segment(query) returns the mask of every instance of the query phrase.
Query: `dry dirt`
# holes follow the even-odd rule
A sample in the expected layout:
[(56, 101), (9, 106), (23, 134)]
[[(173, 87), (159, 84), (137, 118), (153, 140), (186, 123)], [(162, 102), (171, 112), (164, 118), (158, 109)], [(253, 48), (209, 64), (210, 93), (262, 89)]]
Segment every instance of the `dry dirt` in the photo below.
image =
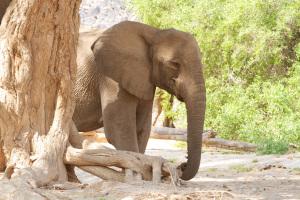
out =
[[(300, 199), (300, 153), (296, 153), (278, 156), (274, 155), (261, 156), (254, 154), (242, 154), (228, 151), (213, 149), (204, 149), (202, 156), (201, 168), (197, 176), (190, 181), (183, 182), (180, 187), (167, 184), (154, 185), (148, 182), (127, 184), (107, 181), (103, 181), (80, 170), (76, 171), (83, 184), (71, 184), (58, 185), (45, 189), (36, 189), (36, 191), (49, 199), (70, 199), (99, 200), (122, 199), (126, 200), (137, 199), (159, 199), (163, 200), (168, 199), (172, 200), (179, 199), (214, 199), (218, 200), (237, 199), (268, 199), (273, 200), (280, 199), (293, 200)], [(147, 154), (154, 155), (159, 155), (175, 163), (185, 160), (185, 151), (176, 146), (176, 141), (157, 140), (151, 139), (148, 147)]]

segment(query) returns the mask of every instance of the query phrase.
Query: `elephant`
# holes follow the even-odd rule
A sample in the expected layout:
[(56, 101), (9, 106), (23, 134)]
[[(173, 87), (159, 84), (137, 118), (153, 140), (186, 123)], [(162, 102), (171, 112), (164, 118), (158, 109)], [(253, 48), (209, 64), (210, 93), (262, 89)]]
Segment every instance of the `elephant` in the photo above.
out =
[(107, 140), (118, 150), (123, 150), (144, 153), (149, 139), (151, 128), (152, 106), (156, 87), (163, 89), (177, 97), (177, 99), (185, 103), (187, 110), (187, 161), (179, 166), (182, 172), (181, 179), (189, 180), (195, 176), (200, 166), (202, 138), (205, 114), (206, 100), (206, 93), (200, 51), (196, 40), (191, 34), (173, 29), (166, 29), (162, 30), (139, 22), (123, 21), (104, 31), (94, 30), (80, 33), (78, 44), (77, 61), (78, 68), (74, 92), (76, 104), (73, 119), (78, 131), (91, 131), (103, 127)]
[(9, 5), (11, 0), (1, 0), (0, 5), (0, 25), (2, 20), (2, 19), (5, 13), (7, 8)]

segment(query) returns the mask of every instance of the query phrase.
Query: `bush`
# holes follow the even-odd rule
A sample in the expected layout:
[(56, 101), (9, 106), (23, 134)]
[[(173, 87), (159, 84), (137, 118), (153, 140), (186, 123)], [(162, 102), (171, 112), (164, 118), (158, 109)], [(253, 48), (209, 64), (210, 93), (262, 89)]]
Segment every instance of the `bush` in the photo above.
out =
[[(283, 141), (293, 143), (300, 144), (300, 102), (299, 104), (300, 89), (299, 85), (300, 81), (300, 62), (298, 61), (293, 66), (290, 71), (289, 77), (281, 79), (277, 81), (256, 81), (246, 87), (239, 85), (219, 85), (217, 81), (208, 81), (207, 87), (208, 89), (206, 127), (210, 127), (220, 133), (223, 138), (241, 140), (259, 144), (265, 139), (272, 139), (275, 141)], [(300, 47), (297, 54), (300, 56)]]
[[(224, 138), (252, 142), (260, 145), (260, 151), (266, 153), (285, 152), (288, 143), (300, 144), (300, 104), (298, 99), (300, 95), (300, 0), (255, 0), (251, 1), (245, 0), (196, 0), (154, 0), (150, 1), (132, 0), (132, 4), (144, 22), (160, 28), (168, 28), (173, 27), (185, 31), (191, 32), (196, 38), (199, 43), (205, 68), (207, 92), (207, 101), (206, 128), (216, 130)], [(172, 114), (176, 115), (175, 119), (180, 126), (186, 126), (185, 106), (181, 104), (174, 109)]]
[(286, 74), (296, 58), (294, 48), (300, 41), (300, 0), (255, 0), (251, 1), (245, 0), (212, 0), (208, 1), (204, 0), (154, 0), (150, 1), (136, 0), (131, 0), (137, 10), (139, 15), (144, 22), (160, 28), (167, 28), (172, 27), (193, 33), (200, 45), (203, 55), (203, 61), (206, 67), (206, 74), (210, 77), (222, 78), (222, 81), (236, 80), (241, 80), (249, 82), (256, 78), (276, 78)]
[(258, 148), (257, 149), (258, 153), (263, 154), (282, 154), (286, 153), (289, 149), (289, 144), (285, 141), (275, 141), (275, 140), (271, 138), (272, 139), (266, 139), (262, 141), (258, 144)]

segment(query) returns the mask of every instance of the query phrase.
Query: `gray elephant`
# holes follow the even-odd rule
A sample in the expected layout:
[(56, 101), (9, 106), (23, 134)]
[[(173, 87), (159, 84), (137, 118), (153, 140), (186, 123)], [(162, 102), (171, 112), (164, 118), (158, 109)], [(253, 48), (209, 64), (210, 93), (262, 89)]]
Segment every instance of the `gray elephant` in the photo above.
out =
[[(104, 126), (107, 140), (118, 149), (144, 153), (150, 134), (152, 105), (156, 86), (164, 89), (186, 103), (188, 120), (188, 162), (181, 165), (183, 173), (181, 179), (188, 180), (193, 178), (197, 172), (200, 164), (202, 136), (205, 111), (205, 88), (200, 55), (197, 43), (190, 34), (171, 29), (167, 30), (160, 30), (137, 22), (122, 22), (103, 32), (96, 30), (80, 34), (78, 46), (78, 70), (77, 81), (74, 89), (76, 102), (76, 106), (73, 119), (79, 131), (90, 131)], [(0, 22), (9, 4), (11, 0), (0, 0)]]
[(1, 23), (1, 22), (7, 8), (8, 7), (11, 0), (1, 0), (0, 5), (0, 25)]
[(140, 23), (127, 21), (117, 24), (103, 32), (97, 30), (81, 33), (79, 38), (78, 55), (77, 61), (78, 65), (77, 81), (75, 87), (75, 94), (76, 106), (73, 119), (79, 131), (90, 131), (104, 126), (106, 138), (117, 149), (144, 153), (150, 135), (152, 106), (156, 87), (159, 87), (174, 95), (180, 100), (185, 102), (187, 109), (188, 131), (188, 155), (186, 163), (181, 164), (182, 174), (181, 179), (188, 180), (194, 177), (198, 170), (200, 163), (202, 136), (205, 113), (206, 98), (202, 64), (198, 45), (194, 37), (190, 34), (173, 29), (162, 30)]

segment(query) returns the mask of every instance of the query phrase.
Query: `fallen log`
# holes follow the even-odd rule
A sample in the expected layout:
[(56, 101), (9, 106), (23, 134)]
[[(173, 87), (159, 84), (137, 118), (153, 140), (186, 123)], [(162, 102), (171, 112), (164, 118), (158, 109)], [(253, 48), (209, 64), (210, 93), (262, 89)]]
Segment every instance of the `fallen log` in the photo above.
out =
[[(241, 151), (255, 152), (256, 150), (256, 145), (250, 143), (238, 141), (234, 141), (222, 139), (220, 138), (216, 138), (217, 134), (216, 132), (211, 130), (208, 130), (203, 133), (203, 137), (202, 142), (204, 146), (210, 147), (214, 147), (228, 149), (232, 150)], [(153, 127), (152, 130), (151, 134), (151, 138), (159, 139), (176, 140), (183, 141), (187, 141), (187, 133), (186, 129), (171, 128), (165, 127)]]
[[(162, 179), (166, 179), (171, 178), (174, 184), (179, 184), (179, 178), (181, 175), (181, 170), (166, 160), (160, 157), (156, 156), (150, 156), (133, 152), (125, 151), (120, 151), (112, 149), (79, 149), (69, 146), (65, 154), (64, 159), (64, 163), (76, 166), (84, 170), (105, 180), (113, 180), (117, 181), (126, 182), (133, 180), (139, 175), (141, 180), (146, 180), (151, 181), (151, 180), (155, 183), (159, 183)], [(129, 170), (131, 172), (130, 177), (125, 173)], [(136, 177), (131, 177), (134, 175)]]
[[(245, 142), (237, 141), (226, 140), (221, 138), (217, 138), (217, 133), (214, 131), (210, 130), (206, 130), (203, 134), (203, 145), (209, 147), (213, 147), (226, 149), (240, 151), (255, 152), (256, 150), (256, 145), (249, 143)], [(151, 134), (151, 138), (155, 139), (172, 140), (183, 141), (187, 141), (187, 133), (186, 129), (175, 128), (161, 127), (152, 127)], [(86, 138), (92, 141), (103, 142), (107, 142), (103, 133), (104, 133), (104, 129), (97, 129), (99, 130), (83, 133), (82, 133)]]
[[(175, 128), (161, 127), (153, 127), (151, 131), (151, 135), (150, 137), (154, 139), (158, 139), (173, 140), (183, 141), (187, 141), (187, 133), (186, 129)], [(203, 132), (203, 140), (206, 140), (210, 138), (215, 138), (217, 134), (217, 133), (211, 130), (210, 130)]]
[(249, 143), (238, 141), (232, 141), (219, 138), (209, 138), (205, 140), (204, 139), (203, 143), (205, 146), (210, 147), (214, 147), (227, 149), (239, 151), (255, 152), (256, 150), (256, 145)]

